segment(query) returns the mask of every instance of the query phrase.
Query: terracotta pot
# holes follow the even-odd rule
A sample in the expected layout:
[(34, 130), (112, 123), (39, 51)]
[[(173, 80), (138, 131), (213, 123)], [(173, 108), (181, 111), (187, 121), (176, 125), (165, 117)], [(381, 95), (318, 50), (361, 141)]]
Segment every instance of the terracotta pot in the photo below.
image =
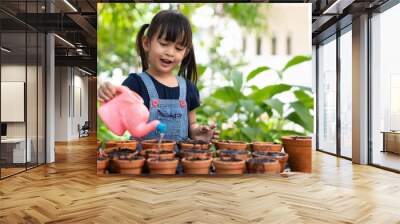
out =
[(312, 169), (312, 141), (311, 137), (289, 136), (287, 137), (282, 137), (283, 144), (285, 152), (289, 154), (289, 160), (288, 158), (289, 165), (292, 171), (297, 171), (302, 172), (311, 173)]
[(219, 174), (243, 174), (244, 171), (246, 166), (246, 161), (244, 160), (238, 160), (222, 161), (219, 159), (215, 159), (214, 158), (213, 163), (216, 169), (216, 173)]
[(247, 166), (249, 174), (250, 173), (255, 173), (274, 174), (279, 174), (280, 172), (280, 165), (278, 161), (279, 160), (264, 158), (252, 158), (247, 161)]
[(175, 157), (175, 152), (162, 150), (160, 151), (146, 150), (146, 158), (152, 158), (169, 159), (174, 159)]
[(107, 158), (101, 157), (103, 158), (98, 158), (97, 161), (97, 174), (104, 174), (104, 173), (107, 168), (109, 163), (109, 159)]
[(133, 157), (135, 158), (125, 159), (118, 159), (114, 161), (118, 172), (121, 174), (141, 174), (141, 171), (144, 164), (145, 159), (142, 157)]
[(248, 151), (244, 150), (217, 150), (217, 154), (219, 154), (219, 156), (222, 161), (233, 160), (247, 160), (249, 157), (249, 155)]
[(150, 140), (146, 140), (141, 142), (142, 148), (144, 150), (148, 149), (157, 150), (164, 150), (173, 151), (175, 150), (176, 142), (171, 140), (163, 140), (160, 145), (159, 142), (157, 139), (154, 139)]
[(186, 140), (188, 141), (181, 142), (179, 143), (179, 147), (181, 150), (184, 149), (194, 149), (209, 150), (211, 146), (211, 143), (206, 142), (199, 140)]
[(184, 157), (188, 160), (193, 160), (198, 159), (203, 160), (211, 158), (211, 151), (209, 150), (191, 149), (185, 149), (183, 153), (184, 153)]
[(112, 151), (108, 153), (107, 152), (108, 157), (113, 159), (114, 160), (121, 159), (125, 159), (132, 158), (136, 156), (137, 152), (134, 150), (123, 148), (119, 149), (117, 149)]
[(283, 145), (270, 142), (255, 142), (251, 144), (252, 146), (252, 150), (258, 152), (281, 152), (282, 150), (282, 146)]
[(288, 158), (289, 157), (287, 153), (281, 152), (254, 152), (252, 153), (253, 157), (258, 158), (263, 158), (274, 159), (278, 160), (278, 161), (280, 165), (280, 172), (283, 172), (285, 168)]
[(238, 141), (231, 141), (227, 140), (229, 141), (219, 141), (215, 142), (216, 148), (219, 149), (237, 150), (246, 150), (247, 148), (247, 144), (246, 142)]
[(211, 158), (203, 160), (187, 160), (186, 158), (182, 158), (182, 163), (185, 175), (186, 174), (208, 174), (211, 166), (212, 160)]
[(110, 140), (105, 143), (105, 152), (108, 153), (112, 151), (118, 150), (121, 149), (129, 149), (133, 151), (136, 151), (137, 143), (137, 141), (133, 140)]
[(147, 160), (147, 164), (150, 170), (150, 174), (175, 174), (178, 163), (178, 159), (167, 159), (163, 160), (163, 159), (150, 158), (148, 159)]

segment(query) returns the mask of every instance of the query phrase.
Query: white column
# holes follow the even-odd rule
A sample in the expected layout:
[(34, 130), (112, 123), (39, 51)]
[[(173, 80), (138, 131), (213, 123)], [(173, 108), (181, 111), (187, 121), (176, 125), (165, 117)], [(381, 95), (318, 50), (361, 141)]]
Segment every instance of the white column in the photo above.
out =
[(361, 16), (353, 20), (352, 29), (352, 70), (353, 74), (352, 85), (352, 93), (353, 97), (352, 102), (352, 159), (354, 163), (361, 164), (368, 164), (368, 41), (367, 37), (368, 33), (368, 15), (361, 15)]

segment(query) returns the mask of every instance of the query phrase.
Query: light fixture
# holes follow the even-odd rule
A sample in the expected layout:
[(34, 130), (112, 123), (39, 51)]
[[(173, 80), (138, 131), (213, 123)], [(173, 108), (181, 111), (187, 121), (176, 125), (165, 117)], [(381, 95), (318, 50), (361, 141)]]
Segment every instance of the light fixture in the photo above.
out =
[(69, 2), (67, 1), (69, 0), (64, 0), (64, 1), (73, 11), (78, 12), (78, 10)]
[(53, 35), (68, 45), (74, 48), (75, 48), (75, 45), (74, 45), (65, 39), (60, 36), (56, 34)]
[(342, 14), (344, 9), (354, 2), (356, 0), (337, 0), (326, 9), (324, 11), (322, 14), (324, 15), (333, 14)]
[(3, 51), (7, 53), (10, 53), (12, 51), (4, 47), (1, 47), (1, 51)]
[(79, 70), (84, 73), (90, 76), (93, 75), (87, 71), (82, 69), (78, 67), (78, 71)]

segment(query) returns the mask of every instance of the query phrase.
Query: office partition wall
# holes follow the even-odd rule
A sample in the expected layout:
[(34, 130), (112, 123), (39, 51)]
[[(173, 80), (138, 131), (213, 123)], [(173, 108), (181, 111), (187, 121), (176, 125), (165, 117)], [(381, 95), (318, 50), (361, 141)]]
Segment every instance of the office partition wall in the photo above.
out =
[[(44, 1), (0, 1), (0, 17), (1, 21), (0, 34), (1, 56), (0, 58), (1, 104), (0, 108), (1, 114), (0, 122), (5, 129), (2, 134), (2, 138), (0, 146), (0, 179), (4, 178), (37, 166), (45, 162), (45, 71), (45, 34), (42, 32), (25, 23), (28, 15), (35, 13), (43, 12), (43, 7)], [(16, 11), (7, 11), (12, 8)]]

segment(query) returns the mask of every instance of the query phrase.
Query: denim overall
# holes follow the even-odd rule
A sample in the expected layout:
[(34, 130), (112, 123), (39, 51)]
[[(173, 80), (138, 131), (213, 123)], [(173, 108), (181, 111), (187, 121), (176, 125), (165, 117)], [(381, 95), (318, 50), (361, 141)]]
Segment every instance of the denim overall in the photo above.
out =
[[(180, 76), (177, 76), (179, 87), (179, 99), (160, 99), (158, 95), (157, 91), (151, 78), (147, 73), (143, 72), (139, 74), (147, 89), (150, 99), (149, 107), (150, 115), (149, 121), (155, 120), (159, 120), (167, 126), (167, 129), (165, 134), (164, 139), (179, 141), (184, 140), (188, 138), (188, 116), (186, 98), (186, 82), (184, 78)], [(159, 138), (159, 136), (155, 130), (143, 138), (148, 139), (152, 139)]]

